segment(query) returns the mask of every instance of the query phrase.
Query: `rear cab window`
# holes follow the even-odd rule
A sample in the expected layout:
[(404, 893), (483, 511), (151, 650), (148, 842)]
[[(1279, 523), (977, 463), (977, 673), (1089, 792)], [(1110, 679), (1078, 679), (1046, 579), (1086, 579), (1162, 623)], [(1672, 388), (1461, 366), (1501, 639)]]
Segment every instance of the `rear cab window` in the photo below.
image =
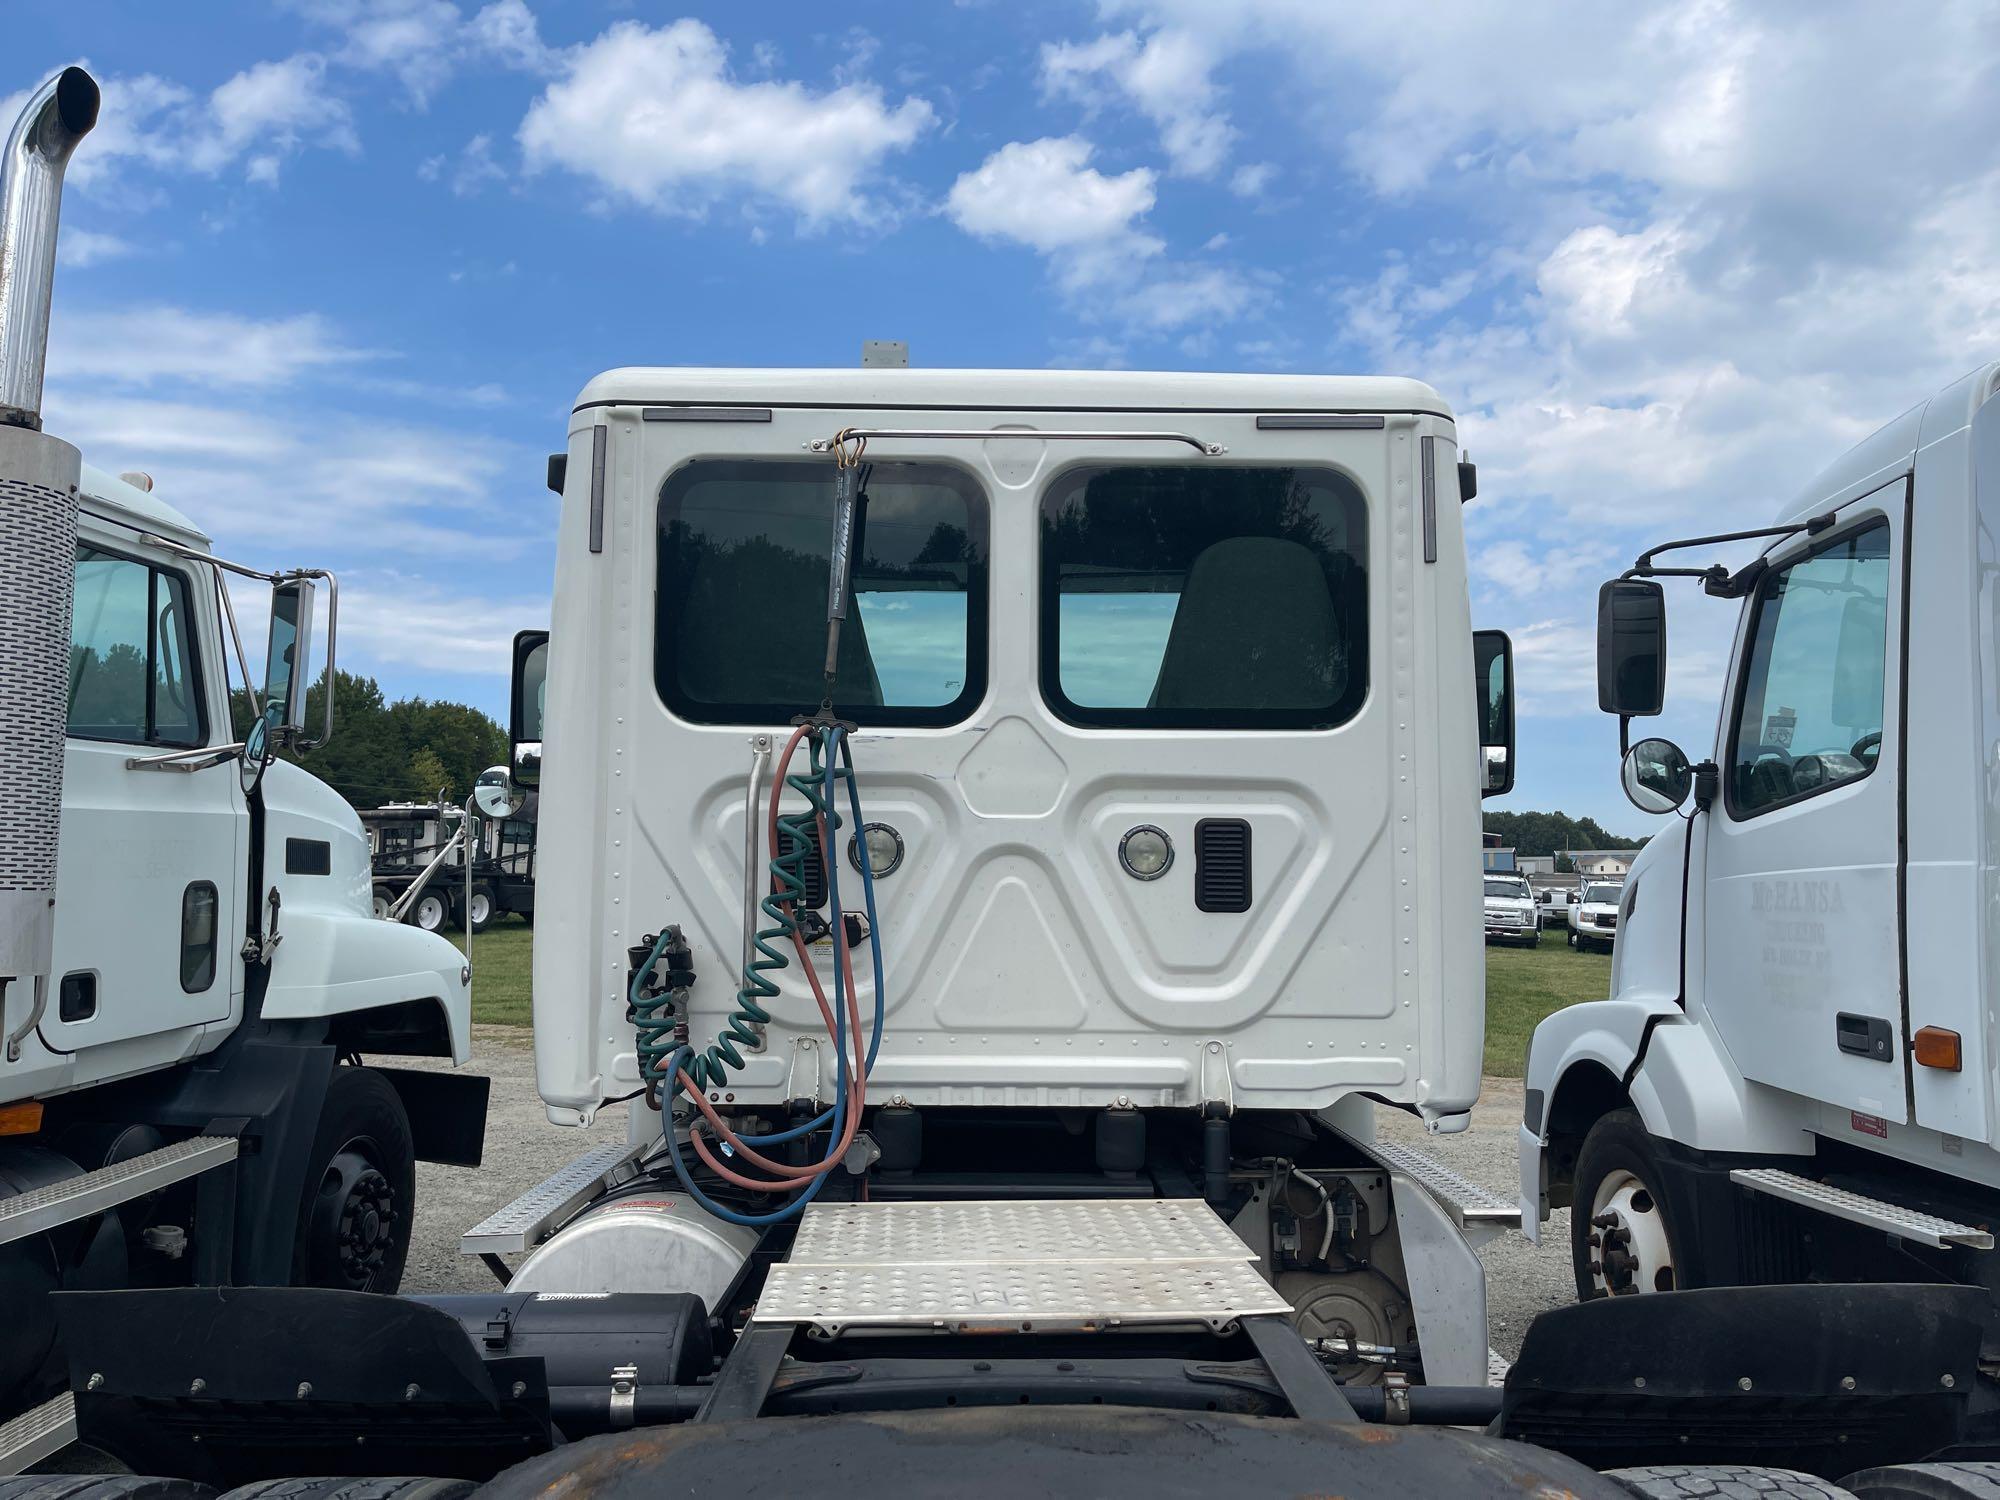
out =
[[(658, 504), (654, 663), (657, 692), (670, 710), (690, 723), (780, 723), (821, 701), (835, 472), (829, 461), (703, 460), (685, 464), (666, 478)], [(842, 630), (833, 699), (842, 716), (872, 726), (945, 726), (967, 718), (985, 693), (988, 506), (980, 485), (964, 470), (935, 463), (870, 462), (864, 466), (852, 572), (853, 607)]]
[(1356, 716), (1368, 690), (1366, 502), (1358, 485), (1334, 469), (1282, 466), (1117, 466), (1078, 467), (1054, 478), (1041, 503), (1041, 684), (1045, 699), (1059, 718), (1084, 727), (1178, 729), (1329, 729)]

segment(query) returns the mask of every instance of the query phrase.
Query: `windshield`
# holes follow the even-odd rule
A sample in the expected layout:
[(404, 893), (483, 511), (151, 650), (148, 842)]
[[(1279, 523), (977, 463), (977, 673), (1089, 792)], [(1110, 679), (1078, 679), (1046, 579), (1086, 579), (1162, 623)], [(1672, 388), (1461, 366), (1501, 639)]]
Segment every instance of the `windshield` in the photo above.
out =
[(1487, 878), (1485, 882), (1485, 895), (1489, 897), (1502, 897), (1516, 899), (1529, 899), (1529, 892), (1524, 882), (1520, 882), (1503, 879)]
[(1586, 888), (1582, 900), (1588, 904), (1602, 904), (1617, 905), (1620, 899), (1621, 887), (1613, 884), (1595, 884)]

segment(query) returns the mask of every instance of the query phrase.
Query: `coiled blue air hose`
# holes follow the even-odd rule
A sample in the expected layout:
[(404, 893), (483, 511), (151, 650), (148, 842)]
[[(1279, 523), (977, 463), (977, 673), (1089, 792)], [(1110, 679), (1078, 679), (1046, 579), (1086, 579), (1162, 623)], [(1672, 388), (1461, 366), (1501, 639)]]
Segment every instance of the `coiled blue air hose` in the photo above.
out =
[[(838, 726), (826, 730), (825, 761), (821, 765), (818, 734), (813, 734), (809, 754), (812, 778), (788, 776), (786, 782), (807, 797), (812, 807), (798, 818), (815, 820), (825, 812), (829, 836), (823, 849), (836, 942), (845, 940), (832, 832), (839, 825), (836, 804), (838, 780), (845, 779), (855, 829), (866, 830), (849, 744)], [(833, 964), (837, 1082), (835, 1106), (801, 1125), (766, 1135), (740, 1137), (745, 1143), (757, 1146), (783, 1144), (827, 1127), (836, 1141), (844, 1132), (849, 1082), (845, 964)], [(723, 1220), (753, 1228), (778, 1223), (798, 1213), (817, 1196), (831, 1172), (813, 1177), (798, 1195), (779, 1208), (763, 1214), (746, 1214), (715, 1202), (694, 1183), (670, 1121), (664, 1137), (674, 1174), (696, 1203)], [(865, 839), (856, 834), (857, 857), (867, 915), (874, 982), (873, 1024), (864, 1063), (864, 1079), (879, 1051), (886, 1007), (880, 936), (872, 869)], [(760, 964), (753, 958), (732, 1021), (744, 1016), (746, 995), (754, 980), (769, 988), (755, 1000), (775, 996), (779, 990), (762, 973), (786, 966), (788, 959), (760, 940), (790, 935), (790, 928), (759, 931), (758, 953), (776, 961)], [(667, 1058), (663, 1072), (678, 1087), (692, 1074), (693, 1046), (680, 1045)], [(720, 1043), (702, 1060), (713, 1087), (727, 1082), (717, 1054), (741, 1067), (742, 1057)], [(803, 851), (811, 847), (804, 838), (796, 838), (787, 853), (801, 851), (795, 867), (799, 893), (804, 892)], [(776, 922), (793, 920), (774, 893), (761, 907)], [(636, 1007), (638, 987), (665, 945), (664, 935), (632, 987)]]

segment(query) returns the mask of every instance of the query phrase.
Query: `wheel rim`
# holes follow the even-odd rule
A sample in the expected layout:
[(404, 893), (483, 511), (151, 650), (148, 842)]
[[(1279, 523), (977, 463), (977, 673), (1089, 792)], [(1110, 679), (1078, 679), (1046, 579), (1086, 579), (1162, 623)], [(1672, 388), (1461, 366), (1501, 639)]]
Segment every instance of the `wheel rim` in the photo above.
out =
[(316, 1191), (309, 1229), (310, 1284), (367, 1291), (383, 1267), (400, 1236), (402, 1215), (394, 1189), (377, 1163), (375, 1143), (367, 1138), (350, 1139), (328, 1162)]
[(386, 899), (378, 895), (373, 898), (373, 911), (376, 919), (387, 919), (391, 903)]
[(1615, 1169), (1600, 1182), (1591, 1205), (1588, 1267), (1594, 1293), (1611, 1296), (1674, 1290), (1677, 1283), (1672, 1251), (1657, 1199), (1645, 1182), (1629, 1170)]
[(476, 892), (472, 898), (470, 905), (471, 919), (475, 924), (483, 926), (490, 920), (492, 909), (491, 899), (484, 892)]
[(425, 896), (419, 900), (416, 911), (417, 925), (425, 931), (435, 931), (444, 925), (444, 908), (442, 900), (435, 896)]

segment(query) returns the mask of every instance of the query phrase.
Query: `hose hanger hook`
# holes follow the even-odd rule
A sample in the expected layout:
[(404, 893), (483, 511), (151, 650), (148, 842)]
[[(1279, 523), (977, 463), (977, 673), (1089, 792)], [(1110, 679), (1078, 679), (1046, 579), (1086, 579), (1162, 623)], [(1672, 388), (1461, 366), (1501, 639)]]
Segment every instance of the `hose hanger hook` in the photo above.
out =
[[(857, 428), (847, 427), (837, 432), (827, 445), (833, 456), (839, 469), (859, 467), (866, 452), (867, 438)], [(852, 454), (847, 451), (850, 442), (853, 446)]]

